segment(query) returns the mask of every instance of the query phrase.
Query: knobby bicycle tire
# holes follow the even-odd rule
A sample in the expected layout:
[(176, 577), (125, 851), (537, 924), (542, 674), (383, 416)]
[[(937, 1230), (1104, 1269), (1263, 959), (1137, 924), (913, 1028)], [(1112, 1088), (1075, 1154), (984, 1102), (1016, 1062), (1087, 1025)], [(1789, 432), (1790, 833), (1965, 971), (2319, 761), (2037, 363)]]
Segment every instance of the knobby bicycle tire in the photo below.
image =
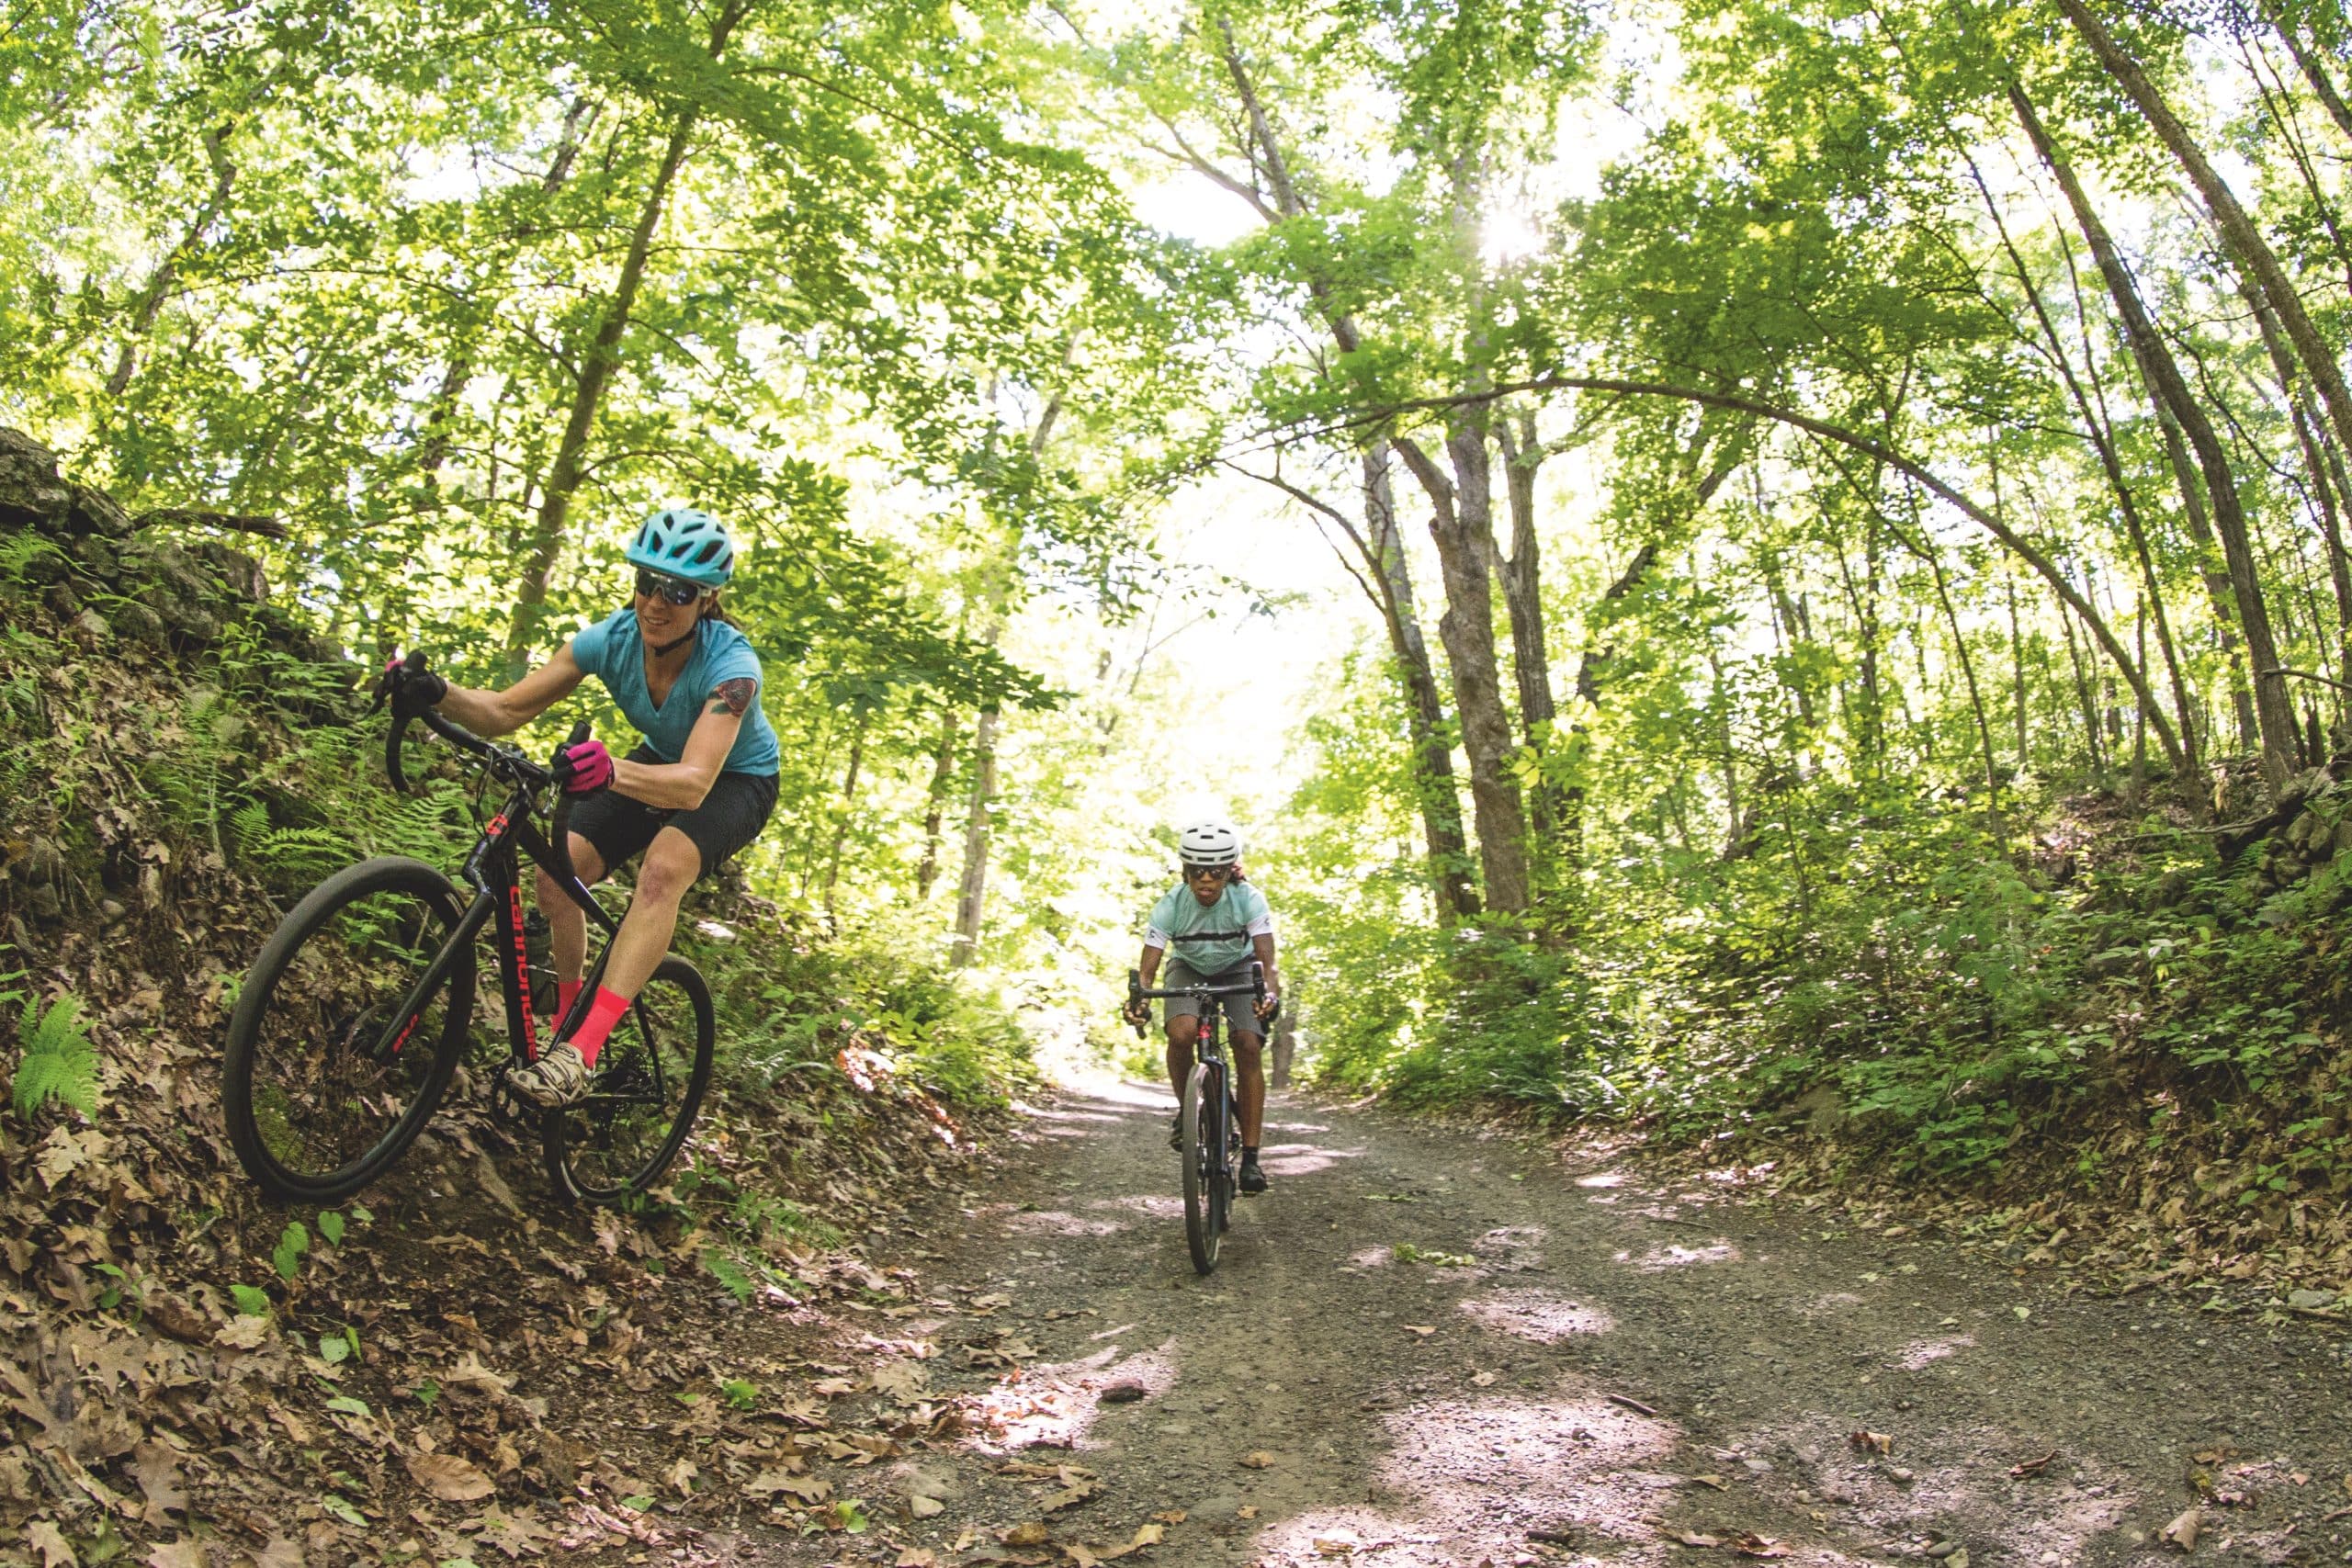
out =
[(542, 1125), (547, 1172), (558, 1192), (577, 1200), (605, 1205), (650, 1190), (663, 1177), (688, 1138), (711, 1075), (715, 1046), (715, 1010), (707, 984), (689, 962), (673, 954), (664, 958), (602, 1049), (586, 1099), (571, 1106), (548, 1112)]
[(1207, 1062), (1196, 1062), (1188, 1077), (1182, 1108), (1182, 1183), (1186, 1240), (1196, 1272), (1207, 1276), (1216, 1265), (1222, 1234), (1216, 1210), (1216, 1152), (1224, 1139), (1219, 1114), (1222, 1097), (1213, 1067)]
[(248, 1175), (273, 1200), (326, 1204), (342, 1201), (377, 1179), (406, 1150), (436, 1109), (462, 1052), (472, 1012), (477, 967), (470, 942), (457, 949), (446, 975), (406, 1020), (395, 1016), (453, 937), (463, 916), (463, 897), (445, 874), (421, 861), (383, 856), (355, 864), (323, 881), (286, 914), (247, 973), (230, 1022), (223, 1065), (222, 1108), (232, 1144)]

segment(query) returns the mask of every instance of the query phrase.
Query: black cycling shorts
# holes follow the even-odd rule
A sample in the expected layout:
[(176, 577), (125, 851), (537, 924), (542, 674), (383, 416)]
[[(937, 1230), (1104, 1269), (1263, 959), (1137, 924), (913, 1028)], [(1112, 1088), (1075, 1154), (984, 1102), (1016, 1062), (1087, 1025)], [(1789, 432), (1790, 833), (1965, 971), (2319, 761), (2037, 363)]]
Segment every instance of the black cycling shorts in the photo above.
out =
[[(643, 852), (664, 827), (676, 827), (695, 843), (701, 854), (700, 874), (708, 874), (729, 855), (755, 840), (772, 812), (778, 794), (778, 776), (723, 771), (699, 806), (690, 809), (657, 808), (606, 788), (576, 802), (569, 827), (594, 847), (608, 874)], [(661, 766), (664, 760), (642, 745), (628, 753), (628, 761)]]

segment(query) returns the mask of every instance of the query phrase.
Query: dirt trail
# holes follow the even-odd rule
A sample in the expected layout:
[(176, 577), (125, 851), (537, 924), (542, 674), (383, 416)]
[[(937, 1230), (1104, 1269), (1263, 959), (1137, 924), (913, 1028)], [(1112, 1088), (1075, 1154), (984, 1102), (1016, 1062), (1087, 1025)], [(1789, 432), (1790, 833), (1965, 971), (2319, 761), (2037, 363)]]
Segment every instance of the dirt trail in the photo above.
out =
[[(2343, 1325), (2211, 1320), (2182, 1302), (2068, 1295), (2063, 1278), (2014, 1276), (1932, 1238), (1858, 1234), (1646, 1182), (1635, 1168), (1413, 1124), (1389, 1115), (1277, 1096), (1266, 1140), (1273, 1192), (1244, 1202), (1216, 1274), (1196, 1278), (1184, 1251), (1163, 1097), (1136, 1086), (1105, 1086), (1037, 1109), (1030, 1147), (973, 1201), (915, 1214), (899, 1233), (932, 1304), (890, 1331), (935, 1340), (933, 1385), (978, 1393), (1012, 1421), (990, 1443), (925, 1452), (864, 1483), (886, 1530), (758, 1549), (772, 1562), (1078, 1562), (1125, 1543), (1155, 1515), (1184, 1514), (1139, 1561), (1203, 1565), (1361, 1560), (1401, 1565), (1734, 1560), (1739, 1552), (1811, 1562), (2072, 1564), (2157, 1561), (2160, 1531), (2207, 1492), (2197, 1558), (2324, 1561), (2343, 1555), (2352, 1434), (2343, 1418), (2347, 1344)], [(1040, 1506), (1070, 1478), (1004, 1473), (1007, 1463), (1083, 1466), (1100, 1490), (1046, 1517)], [(1043, 1519), (1051, 1545), (999, 1544), (1008, 1526)], [(1011, 1351), (1021, 1371), (973, 1366), (966, 1344)], [(1103, 1389), (1140, 1382), (1142, 1398), (1105, 1404)], [(941, 1505), (932, 1517), (907, 1517), (916, 1493)], [(1864, 1451), (1854, 1434), (1884, 1434), (1891, 1451)]]

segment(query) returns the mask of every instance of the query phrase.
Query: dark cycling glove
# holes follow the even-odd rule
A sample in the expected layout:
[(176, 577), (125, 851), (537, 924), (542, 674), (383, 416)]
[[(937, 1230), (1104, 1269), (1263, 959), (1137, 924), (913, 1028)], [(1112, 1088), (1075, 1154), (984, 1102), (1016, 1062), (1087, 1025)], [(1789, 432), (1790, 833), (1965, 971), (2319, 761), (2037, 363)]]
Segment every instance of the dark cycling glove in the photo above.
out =
[(614, 764), (610, 753), (600, 741), (590, 739), (558, 748), (554, 757), (551, 771), (556, 781), (565, 792), (576, 795), (591, 793), (610, 785), (614, 777)]
[(397, 653), (388, 662), (374, 689), (379, 701), (390, 696), (397, 708), (408, 712), (436, 706), (447, 695), (449, 685), (444, 677), (423, 667), (423, 660), (413, 653), (410, 657), (417, 660), (417, 667), (412, 668)]

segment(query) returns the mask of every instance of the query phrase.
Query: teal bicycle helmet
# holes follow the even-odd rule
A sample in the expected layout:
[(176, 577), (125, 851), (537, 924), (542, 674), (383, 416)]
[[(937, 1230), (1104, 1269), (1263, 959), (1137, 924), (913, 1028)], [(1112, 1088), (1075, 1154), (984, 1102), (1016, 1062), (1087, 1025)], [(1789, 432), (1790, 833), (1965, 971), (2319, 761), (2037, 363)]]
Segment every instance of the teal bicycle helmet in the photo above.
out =
[(731, 577), (735, 549), (724, 525), (713, 515), (693, 508), (661, 508), (648, 515), (624, 553), (629, 563), (713, 590), (725, 586)]

